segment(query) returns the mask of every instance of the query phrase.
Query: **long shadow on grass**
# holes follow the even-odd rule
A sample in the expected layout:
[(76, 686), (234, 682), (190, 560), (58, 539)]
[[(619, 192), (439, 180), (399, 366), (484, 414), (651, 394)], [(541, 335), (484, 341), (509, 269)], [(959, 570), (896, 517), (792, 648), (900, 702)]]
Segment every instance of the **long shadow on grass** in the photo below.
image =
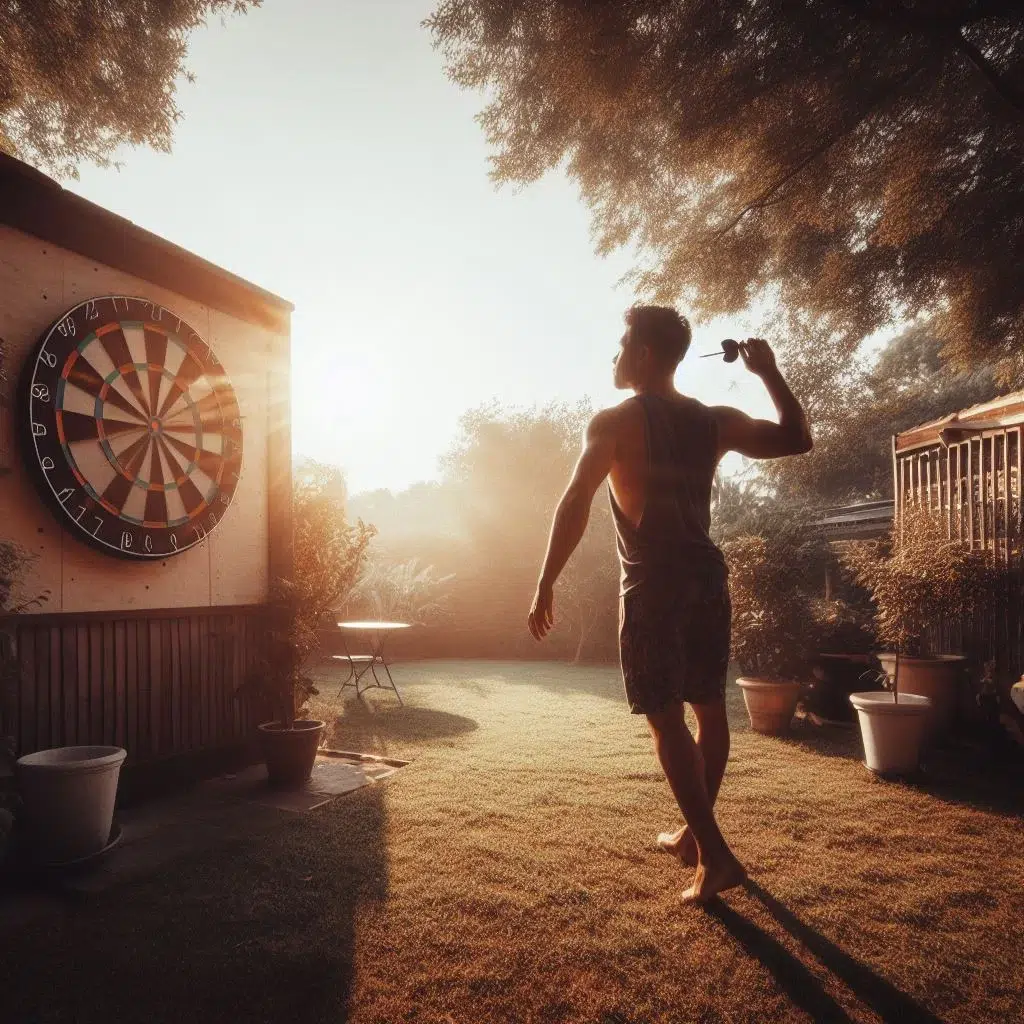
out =
[(469, 733), (479, 728), (477, 722), (470, 718), (430, 708), (393, 703), (369, 704), (357, 699), (345, 702), (341, 712), (329, 726), (329, 743), (341, 749), (356, 751), (387, 751), (389, 742), (406, 744), (436, 740)]
[(912, 787), (946, 803), (968, 807), (1008, 817), (1017, 817), (1024, 813), (1024, 795), (1018, 782), (1024, 762), (1019, 756), (1001, 762), (991, 759), (987, 761), (977, 750), (966, 750), (955, 743), (925, 752), (922, 758), (923, 770), (906, 782)]
[[(747, 890), (761, 902), (772, 917), (792, 936), (800, 942), (829, 970), (843, 981), (854, 995), (884, 1020), (897, 1020), (911, 1024), (942, 1024), (940, 1018), (805, 923), (787, 907), (751, 879), (746, 885)], [(767, 966), (793, 1001), (817, 1020), (850, 1020), (848, 1016), (830, 996), (822, 990), (819, 982), (796, 958), (760, 928), (719, 900), (709, 909), (751, 953)]]
[(863, 761), (864, 757), (860, 734), (855, 725), (849, 728), (831, 725), (816, 725), (805, 719), (794, 719), (789, 732), (775, 738), (789, 746), (824, 756), (846, 760)]
[(43, 920), (22, 928), (0, 958), (1, 1019), (37, 1024), (118, 1022), (122, 1024), (179, 1024), (186, 1021), (233, 1024), (282, 1021), (294, 1024), (348, 1021), (354, 974), (357, 914), (364, 903), (386, 899), (389, 883), (383, 786), (368, 786), (308, 815), (282, 817), (262, 830), (165, 867), (152, 877), (82, 898), (57, 921)]
[(816, 1021), (844, 1022), (851, 1020), (836, 1000), (824, 990), (818, 978), (777, 940), (724, 902), (717, 900), (708, 907), (708, 912), (722, 923), (744, 948), (750, 956), (764, 964), (793, 1003)]

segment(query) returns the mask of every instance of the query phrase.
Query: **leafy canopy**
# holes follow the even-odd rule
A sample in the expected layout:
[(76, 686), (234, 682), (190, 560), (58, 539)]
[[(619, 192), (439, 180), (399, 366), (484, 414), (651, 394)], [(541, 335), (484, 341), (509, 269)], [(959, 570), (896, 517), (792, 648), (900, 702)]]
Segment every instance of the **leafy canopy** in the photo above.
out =
[(78, 164), (88, 161), (105, 167), (120, 144), (145, 145), (169, 152), (175, 124), (181, 116), (175, 97), (180, 77), (192, 80), (185, 67), (189, 32), (203, 24), (211, 14), (242, 13), (262, 0), (10, 0), (0, 5), (0, 149), (59, 175), (74, 175)]
[(455, 82), (488, 97), (479, 119), (493, 148), (492, 173), (497, 182), (525, 183), (564, 166), (590, 206), (598, 251), (634, 245), (642, 255), (637, 286), (662, 302), (684, 300), (700, 317), (736, 313), (764, 295), (779, 299), (800, 335), (815, 337), (803, 355), (827, 371), (852, 356), (861, 339), (909, 314), (930, 311), (949, 355), (966, 367), (981, 355), (999, 360), (1004, 383), (1024, 381), (1024, 362), (1019, 345), (1024, 318), (1024, 51), (1024, 6), (1009, 0), (608, 0), (441, 0), (427, 24)]

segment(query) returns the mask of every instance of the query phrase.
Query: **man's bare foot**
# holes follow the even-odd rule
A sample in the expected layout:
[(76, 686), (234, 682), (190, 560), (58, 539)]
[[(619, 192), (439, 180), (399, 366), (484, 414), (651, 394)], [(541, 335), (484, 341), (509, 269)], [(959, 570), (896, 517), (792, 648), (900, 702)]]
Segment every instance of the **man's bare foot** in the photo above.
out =
[(675, 833), (662, 832), (657, 836), (657, 845), (661, 850), (677, 857), (685, 866), (696, 867), (698, 863), (698, 853), (696, 843), (692, 833), (688, 827), (684, 827)]
[(684, 903), (706, 904), (720, 893), (744, 883), (747, 878), (747, 872), (735, 857), (729, 855), (727, 859), (698, 866), (694, 884), (684, 892), (682, 898)]

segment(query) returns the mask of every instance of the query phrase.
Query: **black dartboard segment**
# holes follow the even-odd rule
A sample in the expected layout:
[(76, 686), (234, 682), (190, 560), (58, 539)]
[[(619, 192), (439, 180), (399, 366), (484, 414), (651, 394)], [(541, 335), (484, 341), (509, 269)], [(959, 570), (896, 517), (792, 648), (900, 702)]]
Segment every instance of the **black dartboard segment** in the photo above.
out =
[(134, 297), (107, 296), (90, 299), (69, 310), (49, 329), (30, 356), (22, 388), (25, 455), (45, 500), (64, 525), (89, 544), (115, 555), (139, 559), (167, 558), (200, 543), (223, 517), (238, 484), (242, 461), (242, 432), (237, 398), (224, 370), (210, 348), (188, 324), (160, 305)]

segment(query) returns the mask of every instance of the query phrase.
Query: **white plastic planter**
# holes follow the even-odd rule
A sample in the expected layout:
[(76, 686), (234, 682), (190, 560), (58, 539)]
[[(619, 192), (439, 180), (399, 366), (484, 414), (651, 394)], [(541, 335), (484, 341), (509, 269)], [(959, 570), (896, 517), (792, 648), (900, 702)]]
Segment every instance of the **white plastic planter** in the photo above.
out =
[(920, 751), (930, 720), (932, 702), (927, 696), (900, 692), (897, 704), (891, 692), (863, 692), (850, 694), (850, 700), (858, 715), (865, 754), (865, 763), (869, 769), (883, 775), (904, 775), (913, 773), (918, 768)]
[(769, 735), (781, 735), (789, 729), (800, 696), (801, 686), (800, 682), (774, 681), (745, 677), (741, 677), (736, 680), (742, 690), (752, 729), (757, 732)]
[(127, 755), (123, 748), (111, 746), (70, 746), (39, 751), (20, 757), (16, 763), (16, 776), (23, 806), (28, 846), (34, 859), (43, 864), (61, 864), (90, 856), (104, 849), (110, 836), (120, 770)]

